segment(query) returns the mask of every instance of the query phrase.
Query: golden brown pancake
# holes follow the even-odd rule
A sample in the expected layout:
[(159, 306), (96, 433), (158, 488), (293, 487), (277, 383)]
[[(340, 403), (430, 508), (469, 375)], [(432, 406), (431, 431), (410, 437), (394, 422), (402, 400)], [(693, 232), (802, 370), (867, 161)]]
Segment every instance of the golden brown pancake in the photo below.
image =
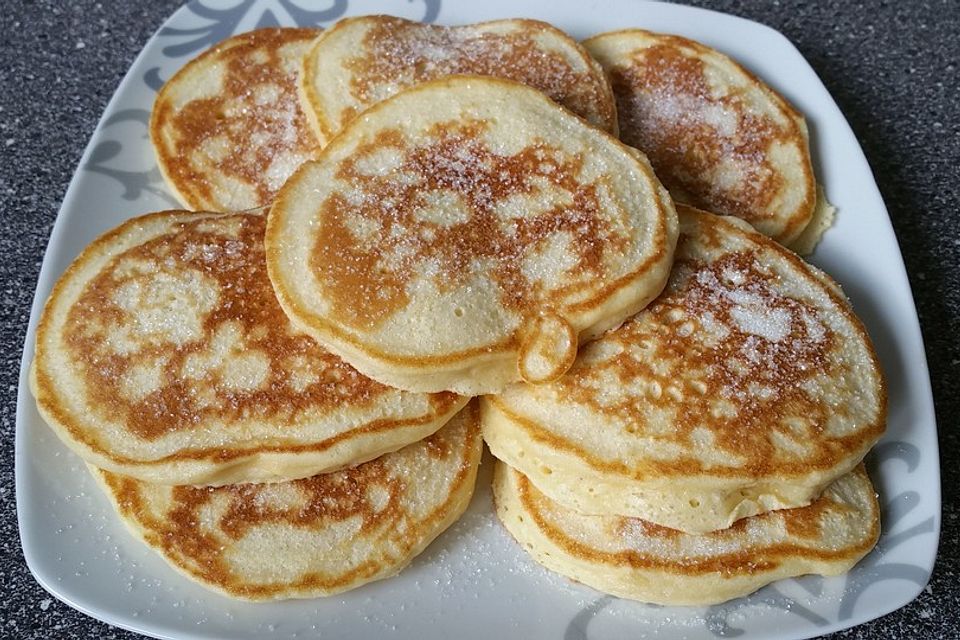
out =
[(267, 484), (241, 484), (216, 487), (169, 486), (155, 485), (92, 468), (126, 525), (176, 569), (206, 587), (232, 597), (248, 600), (318, 597), (340, 592), (396, 574), (462, 514), (471, 499), (482, 449), (474, 408), (467, 408), (436, 433), (414, 444), (349, 469), (299, 480)]
[(681, 235), (670, 280), (662, 294), (642, 312), (583, 348), (566, 376), (545, 385), (517, 384), (481, 400), (484, 436), (493, 454), (524, 473), (538, 488), (557, 502), (584, 513), (627, 515), (692, 533), (723, 529), (740, 519), (770, 510), (805, 506), (837, 478), (853, 469), (885, 430), (886, 388), (870, 338), (834, 282), (737, 218), (715, 216), (679, 204)]
[[(608, 72), (616, 96), (622, 140), (646, 153), (656, 172), (675, 199), (716, 213), (740, 217), (765, 234), (787, 245), (797, 238), (813, 218), (817, 197), (804, 118), (787, 101), (727, 56), (697, 42), (681, 37), (633, 29), (601, 34), (582, 43)], [(813, 248), (809, 238), (803, 248)]]
[(807, 574), (837, 575), (847, 571), (875, 546), (880, 532), (880, 513), (876, 495), (862, 465), (835, 481), (810, 505), (794, 509), (775, 511), (742, 520), (727, 529), (699, 535), (684, 533), (635, 518), (580, 514), (549, 499), (519, 472), (498, 461), (495, 470), (494, 491), (497, 513), (506, 528), (535, 560), (550, 569), (592, 587), (620, 597), (667, 605), (702, 605), (718, 603), (750, 593), (776, 580)]
[(614, 134), (617, 130), (616, 109), (611, 90), (603, 71), (579, 44), (563, 32), (544, 22), (524, 19), (501, 20), (453, 27), (423, 24), (395, 17), (380, 15), (343, 19), (319, 38), (304, 59), (301, 87), (305, 106), (321, 138), (330, 138), (366, 108), (418, 83), (456, 74), (493, 76), (516, 81), (540, 90), (590, 123)]
[(277, 191), (302, 162), (315, 156), (321, 144), (301, 108), (298, 96), (297, 75), (301, 59), (320, 29), (268, 28), (237, 35), (225, 40), (187, 64), (164, 85), (155, 101), (150, 124), (150, 133), (160, 169), (171, 189), (183, 204), (195, 210), (229, 211), (250, 209), (271, 203)]
[(217, 484), (299, 478), (361, 462), (396, 449), (436, 431), (467, 401), (452, 394), (425, 395), (400, 392), (370, 380), (293, 328), (278, 304), (266, 273), (263, 243), (265, 218), (251, 214), (224, 215), (173, 211), (134, 218), (92, 243), (57, 282), (39, 322), (31, 385), (41, 414), (66, 444), (91, 463), (114, 472), (164, 484)]
[(451, 390), (468, 395), (495, 392), (513, 380), (543, 381), (559, 377), (572, 363), (578, 345), (637, 312), (660, 291), (669, 273), (676, 233), (674, 206), (641, 154), (586, 123), (532, 88), (500, 78), (457, 76), (422, 83), (370, 108), (347, 127), (287, 183), (270, 212), (266, 240), (269, 272), (282, 306), (297, 325), (368, 376), (399, 388), (422, 391)]

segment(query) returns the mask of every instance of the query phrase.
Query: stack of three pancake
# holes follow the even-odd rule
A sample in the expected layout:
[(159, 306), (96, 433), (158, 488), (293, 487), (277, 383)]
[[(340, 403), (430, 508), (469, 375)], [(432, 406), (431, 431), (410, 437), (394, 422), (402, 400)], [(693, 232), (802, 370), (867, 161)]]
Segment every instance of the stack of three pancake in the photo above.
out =
[(811, 573), (833, 576), (847, 571), (874, 547), (879, 535), (880, 514), (876, 495), (861, 460), (885, 429), (886, 393), (871, 343), (834, 281), (741, 222), (678, 206), (682, 228), (673, 272), (664, 292), (645, 310), (582, 349), (566, 376), (545, 385), (516, 384), (480, 402), (484, 438), (498, 462), (494, 482), (497, 512), (507, 529), (542, 565), (606, 592), (642, 601), (676, 605), (714, 604), (750, 593), (774, 580)]

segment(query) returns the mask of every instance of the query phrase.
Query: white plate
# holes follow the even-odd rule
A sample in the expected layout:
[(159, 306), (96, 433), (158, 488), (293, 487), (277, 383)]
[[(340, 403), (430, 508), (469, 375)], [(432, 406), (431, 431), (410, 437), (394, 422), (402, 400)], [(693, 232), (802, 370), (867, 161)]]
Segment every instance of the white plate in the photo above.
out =
[[(19, 388), (16, 440), (17, 504), (24, 554), (37, 580), (58, 599), (109, 623), (161, 638), (291, 638), (331, 634), (339, 638), (367, 638), (388, 632), (407, 637), (522, 638), (685, 637), (693, 639), (723, 636), (803, 638), (845, 628), (885, 614), (911, 601), (927, 583), (936, 553), (940, 520), (940, 481), (935, 420), (921, 334), (902, 259), (881, 197), (852, 131), (821, 82), (796, 49), (779, 33), (751, 21), (693, 8), (625, 0), (613, 2), (510, 0), (458, 3), (439, 1), (333, 0), (327, 10), (305, 10), (293, 0), (194, 1), (175, 13), (143, 49), (105, 111), (66, 194), (42, 267), (27, 336)], [(181, 577), (125, 530), (79, 460), (62, 445), (38, 415), (26, 381), (38, 313), (56, 278), (89, 241), (132, 215), (175, 206), (158, 173), (144, 128), (156, 88), (188, 59), (228, 35), (265, 25), (328, 24), (344, 15), (386, 12), (452, 24), (523, 15), (548, 20), (579, 38), (632, 25), (689, 36), (729, 53), (784, 94), (808, 117), (817, 172), (840, 215), (812, 260), (842, 283), (875, 342), (889, 382), (889, 433), (868, 459), (884, 510), (883, 533), (878, 547), (847, 576), (829, 579), (813, 577), (778, 582), (750, 597), (709, 608), (660, 608), (612, 598), (554, 575), (534, 564), (497, 523), (490, 504), (488, 463), (469, 513), (400, 575), (333, 598), (263, 604), (240, 603), (217, 596)]]

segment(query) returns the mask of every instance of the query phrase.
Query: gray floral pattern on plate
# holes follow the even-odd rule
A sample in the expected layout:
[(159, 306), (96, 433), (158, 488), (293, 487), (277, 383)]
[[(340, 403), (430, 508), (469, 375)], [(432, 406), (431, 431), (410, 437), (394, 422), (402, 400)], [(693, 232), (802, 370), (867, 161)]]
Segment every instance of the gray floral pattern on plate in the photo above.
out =
[[(146, 172), (112, 167), (108, 164), (122, 152), (123, 142), (119, 140), (104, 140), (93, 148), (83, 168), (88, 171), (99, 173), (120, 182), (124, 189), (121, 198), (131, 201), (137, 200), (146, 192), (153, 194), (178, 207), (179, 203), (165, 188), (162, 176), (156, 164)], [(135, 121), (142, 124), (146, 135), (150, 115), (148, 111), (141, 109), (127, 109), (118, 112), (102, 123), (105, 128), (121, 122)]]

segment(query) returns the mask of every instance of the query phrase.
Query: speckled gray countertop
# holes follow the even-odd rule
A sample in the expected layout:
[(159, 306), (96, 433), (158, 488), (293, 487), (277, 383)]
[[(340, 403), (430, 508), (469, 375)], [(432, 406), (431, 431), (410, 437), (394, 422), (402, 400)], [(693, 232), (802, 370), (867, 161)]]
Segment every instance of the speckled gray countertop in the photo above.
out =
[[(956, 0), (916, 2), (830, 0), (818, 2), (717, 0), (692, 3), (760, 21), (786, 34), (814, 67), (850, 122), (870, 162), (894, 223), (909, 274), (923, 329), (940, 427), (943, 493), (942, 537), (937, 563), (929, 586), (914, 603), (881, 619), (833, 636), (839, 638), (960, 638), (960, 510), (957, 505), (960, 482), (960, 442), (953, 424), (960, 412), (960, 159), (960, 6)], [(139, 636), (104, 625), (51, 598), (31, 577), (20, 550), (14, 494), (14, 423), (19, 362), (32, 298), (43, 253), (62, 198), (82, 152), (110, 96), (146, 40), (179, 5), (179, 0), (157, 0), (147, 3), (76, 0), (72, 2), (7, 0), (0, 9), (0, 174), (0, 324), (0, 386), (2, 390), (0, 454), (0, 583), (0, 638), (134, 638)]]

